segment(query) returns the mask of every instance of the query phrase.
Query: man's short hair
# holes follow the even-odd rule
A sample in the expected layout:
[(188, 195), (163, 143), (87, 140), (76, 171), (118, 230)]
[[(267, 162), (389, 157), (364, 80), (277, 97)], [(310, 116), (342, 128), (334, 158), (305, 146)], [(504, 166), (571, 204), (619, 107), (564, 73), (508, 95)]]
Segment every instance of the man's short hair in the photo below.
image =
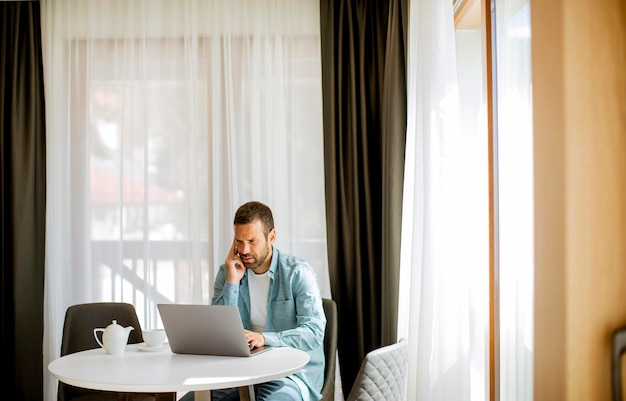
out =
[(250, 201), (239, 207), (235, 214), (234, 221), (234, 225), (248, 224), (252, 223), (258, 219), (262, 221), (265, 236), (267, 236), (272, 229), (274, 229), (274, 222), (271, 209), (266, 205), (257, 201)]

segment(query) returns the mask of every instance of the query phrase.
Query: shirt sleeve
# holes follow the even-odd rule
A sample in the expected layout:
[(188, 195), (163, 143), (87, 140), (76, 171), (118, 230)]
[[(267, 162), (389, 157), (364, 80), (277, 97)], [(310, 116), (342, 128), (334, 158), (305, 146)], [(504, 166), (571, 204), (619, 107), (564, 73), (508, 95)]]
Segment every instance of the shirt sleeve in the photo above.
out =
[(212, 304), (217, 305), (237, 305), (238, 301), (239, 289), (239, 285), (227, 282), (226, 279), (227, 275), (226, 274), (225, 265), (221, 265), (219, 269), (215, 280), (214, 289), (214, 294), (212, 300)]
[[(294, 299), (290, 302), (279, 302), (270, 306), (274, 317), (274, 324), (272, 328), (278, 330), (264, 332), (265, 344), (273, 346), (288, 346), (307, 351), (318, 348), (323, 343), (326, 320), (316, 276), (312, 268), (307, 263), (301, 263), (292, 278), (285, 281), (289, 283)], [(295, 321), (295, 328), (293, 323), (285, 323)]]

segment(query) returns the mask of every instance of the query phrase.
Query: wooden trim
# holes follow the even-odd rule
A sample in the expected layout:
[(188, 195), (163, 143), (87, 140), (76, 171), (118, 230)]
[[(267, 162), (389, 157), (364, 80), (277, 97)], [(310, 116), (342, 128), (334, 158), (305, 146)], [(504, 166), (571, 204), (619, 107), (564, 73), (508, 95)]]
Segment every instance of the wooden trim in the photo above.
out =
[(489, 189), (489, 289), (490, 296), (489, 317), (489, 401), (499, 401), (499, 278), (498, 248), (497, 233), (498, 221), (497, 198), (498, 194), (497, 187), (497, 153), (496, 148), (497, 144), (496, 105), (495, 42), (495, 21), (493, 21), (493, 14), (496, 6), (492, 0), (481, 0), (482, 4), (482, 9), (484, 25), (485, 55), (485, 73), (487, 108), (487, 129), (488, 141), (489, 177), (488, 181)]

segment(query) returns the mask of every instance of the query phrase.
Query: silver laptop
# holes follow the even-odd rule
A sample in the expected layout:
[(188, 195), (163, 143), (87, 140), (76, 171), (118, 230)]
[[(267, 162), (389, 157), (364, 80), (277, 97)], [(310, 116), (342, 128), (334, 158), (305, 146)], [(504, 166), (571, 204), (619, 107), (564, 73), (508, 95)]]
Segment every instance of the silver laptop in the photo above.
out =
[(193, 304), (159, 304), (157, 305), (172, 352), (182, 354), (233, 356), (251, 356), (256, 355), (273, 348), (269, 346), (259, 347), (250, 350), (244, 334), (244, 329), (237, 306)]

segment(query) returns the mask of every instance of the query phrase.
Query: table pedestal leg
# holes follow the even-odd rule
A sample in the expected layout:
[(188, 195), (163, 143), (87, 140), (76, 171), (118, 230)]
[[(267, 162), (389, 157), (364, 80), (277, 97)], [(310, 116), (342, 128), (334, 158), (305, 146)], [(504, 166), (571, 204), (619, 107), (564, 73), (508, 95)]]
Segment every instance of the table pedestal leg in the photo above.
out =
[(211, 392), (210, 390), (206, 390), (204, 391), (195, 391), (194, 396), (194, 401), (211, 401)]
[(254, 401), (255, 399), (254, 385), (250, 385), (249, 386), (245, 386), (239, 387), (239, 389), (240, 401)]

